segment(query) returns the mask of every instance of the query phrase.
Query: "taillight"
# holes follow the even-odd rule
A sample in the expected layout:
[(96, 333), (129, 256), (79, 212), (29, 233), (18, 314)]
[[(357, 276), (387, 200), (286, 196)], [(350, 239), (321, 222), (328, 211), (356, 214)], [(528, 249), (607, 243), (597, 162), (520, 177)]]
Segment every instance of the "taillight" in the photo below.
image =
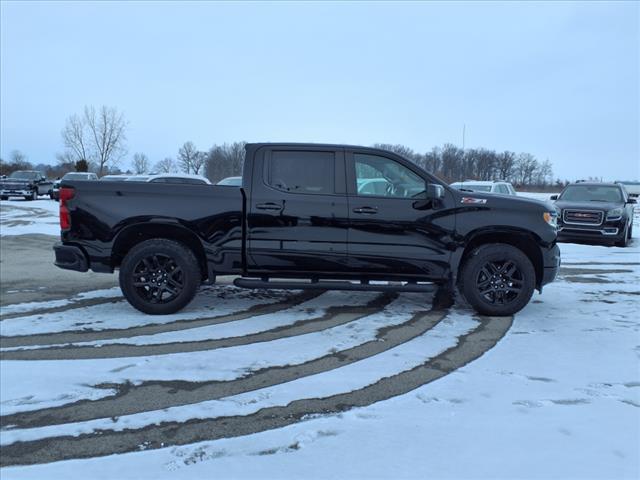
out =
[(70, 213), (65, 202), (73, 198), (75, 194), (74, 188), (64, 187), (59, 189), (59, 197), (60, 207), (59, 211), (60, 215), (60, 226), (62, 230), (67, 230), (71, 227), (70, 217)]

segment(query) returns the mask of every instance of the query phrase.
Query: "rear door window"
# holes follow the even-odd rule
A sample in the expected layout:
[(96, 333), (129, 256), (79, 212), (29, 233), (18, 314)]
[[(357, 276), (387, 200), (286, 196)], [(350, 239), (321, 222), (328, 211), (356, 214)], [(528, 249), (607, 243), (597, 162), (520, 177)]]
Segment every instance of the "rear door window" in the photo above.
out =
[(266, 183), (273, 188), (290, 193), (315, 194), (332, 194), (336, 191), (334, 185), (335, 171), (335, 152), (313, 151), (272, 151), (270, 160), (267, 162)]

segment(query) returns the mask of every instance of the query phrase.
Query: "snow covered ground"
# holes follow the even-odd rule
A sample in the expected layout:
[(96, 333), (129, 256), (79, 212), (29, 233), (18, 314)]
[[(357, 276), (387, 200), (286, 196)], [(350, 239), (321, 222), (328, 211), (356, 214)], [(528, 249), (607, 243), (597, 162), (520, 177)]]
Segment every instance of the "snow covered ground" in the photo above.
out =
[(59, 221), (59, 203), (48, 198), (32, 201), (26, 201), (22, 199), (12, 199), (5, 201), (0, 201), (0, 235), (11, 235), (40, 234), (58, 236), (60, 232)]
[[(0, 327), (0, 462), (2, 479), (181, 478), (640, 478), (640, 242), (636, 237), (629, 248), (561, 244), (563, 265), (559, 278), (512, 319), (479, 317), (461, 303), (444, 312), (429, 311), (430, 300), (418, 294), (385, 295), (370, 293), (325, 292), (315, 296), (297, 292), (248, 292), (226, 285), (207, 286), (186, 310), (167, 317), (149, 317), (136, 312), (123, 301), (117, 289), (104, 289), (46, 302), (33, 302), (3, 306)], [(58, 203), (45, 201), (1, 203), (1, 235), (52, 234)], [(640, 219), (636, 215), (634, 234), (640, 235)]]

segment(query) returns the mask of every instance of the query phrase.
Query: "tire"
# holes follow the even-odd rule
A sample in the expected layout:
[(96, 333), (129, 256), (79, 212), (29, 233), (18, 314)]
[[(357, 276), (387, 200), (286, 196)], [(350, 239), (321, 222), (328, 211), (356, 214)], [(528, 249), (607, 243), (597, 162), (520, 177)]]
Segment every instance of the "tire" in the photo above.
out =
[(530, 300), (535, 289), (536, 275), (531, 260), (520, 250), (512, 245), (495, 243), (483, 245), (475, 249), (463, 259), (464, 263), (461, 273), (461, 292), (470, 305), (480, 314), (492, 316), (506, 316), (514, 314), (526, 306)]
[(119, 281), (122, 292), (129, 303), (135, 308), (144, 313), (155, 315), (162, 315), (174, 313), (185, 307), (193, 298), (201, 282), (201, 274), (198, 262), (192, 250), (178, 242), (166, 239), (152, 239), (143, 242), (132, 248), (122, 261), (119, 274)]
[(7, 196), (2, 196), (1, 195), (0, 200), (4, 201), (8, 200), (9, 197)]
[(30, 201), (37, 200), (38, 198), (37, 191), (33, 191), (30, 196), (24, 196), (25, 200)]
[(627, 247), (630, 241), (631, 237), (631, 227), (629, 226), (628, 225), (623, 233), (623, 236), (621, 240), (615, 242), (615, 246), (625, 248), (623, 247)]

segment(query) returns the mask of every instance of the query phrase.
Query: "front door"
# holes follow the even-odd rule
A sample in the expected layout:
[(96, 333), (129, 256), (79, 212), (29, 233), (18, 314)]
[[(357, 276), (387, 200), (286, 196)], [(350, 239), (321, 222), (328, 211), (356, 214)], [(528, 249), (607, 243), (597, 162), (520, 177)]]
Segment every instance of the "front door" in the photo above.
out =
[(445, 190), (445, 197), (426, 206), (416, 201), (424, 197), (427, 184), (435, 182), (409, 162), (391, 155), (387, 156), (361, 151), (347, 151), (347, 183), (350, 210), (349, 247), (349, 262), (354, 273), (376, 277), (395, 277), (413, 279), (427, 279), (440, 278), (448, 272), (452, 238), (455, 222), (452, 194)]
[(344, 272), (348, 269), (347, 252), (348, 211), (343, 150), (323, 147), (273, 147), (258, 149), (253, 165), (252, 184), (248, 206), (248, 254), (247, 258), (248, 270), (253, 273), (266, 272), (281, 272), (291, 274)]

